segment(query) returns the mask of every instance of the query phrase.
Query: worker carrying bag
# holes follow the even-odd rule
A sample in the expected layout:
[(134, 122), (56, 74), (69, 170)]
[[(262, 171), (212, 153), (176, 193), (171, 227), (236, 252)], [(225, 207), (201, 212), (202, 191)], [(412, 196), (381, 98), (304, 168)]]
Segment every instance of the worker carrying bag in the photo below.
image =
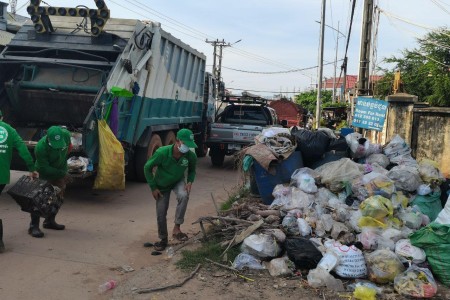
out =
[(47, 217), (51, 215), (56, 215), (62, 204), (63, 200), (59, 197), (60, 189), (43, 180), (37, 179), (24, 175), (17, 182), (17, 183), (10, 188), (7, 193), (18, 203), (22, 211), (33, 213), (37, 213), (42, 217)]

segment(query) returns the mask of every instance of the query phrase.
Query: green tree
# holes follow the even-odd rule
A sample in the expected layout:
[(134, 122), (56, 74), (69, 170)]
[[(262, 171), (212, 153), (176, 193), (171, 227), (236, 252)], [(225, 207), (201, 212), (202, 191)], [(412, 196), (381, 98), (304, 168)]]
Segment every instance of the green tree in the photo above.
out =
[(374, 87), (374, 95), (379, 98), (383, 98), (392, 93), (392, 89), (394, 80), (394, 72), (399, 69), (401, 73), (401, 80), (403, 84), (403, 91), (412, 94), (417, 95), (420, 101), (427, 102), (431, 105), (436, 106), (450, 106), (450, 30), (444, 28), (429, 33), (423, 38), (417, 39), (419, 46), (411, 50), (406, 49), (402, 51), (402, 57), (391, 57), (384, 60), (393, 65), (392, 69), (382, 69), (384, 76)]
[[(315, 112), (317, 99), (317, 90), (310, 90), (301, 93), (295, 96), (295, 102), (300, 105), (304, 108), (313, 113)], [(323, 90), (322, 93), (322, 105), (326, 105), (332, 101), (332, 92), (327, 90)]]

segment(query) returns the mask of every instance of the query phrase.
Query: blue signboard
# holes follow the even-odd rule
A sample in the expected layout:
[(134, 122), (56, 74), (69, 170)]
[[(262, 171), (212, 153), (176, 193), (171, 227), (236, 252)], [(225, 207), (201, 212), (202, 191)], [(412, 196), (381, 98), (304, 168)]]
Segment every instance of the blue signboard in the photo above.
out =
[(382, 131), (384, 125), (388, 103), (388, 102), (377, 99), (370, 98), (364, 97), (358, 97), (354, 112), (352, 126), (357, 127), (374, 130)]

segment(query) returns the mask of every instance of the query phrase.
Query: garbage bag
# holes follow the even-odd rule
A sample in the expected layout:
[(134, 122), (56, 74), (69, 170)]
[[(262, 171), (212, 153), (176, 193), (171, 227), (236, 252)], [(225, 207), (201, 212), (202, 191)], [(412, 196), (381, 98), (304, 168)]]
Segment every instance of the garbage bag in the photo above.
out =
[(364, 286), (357, 286), (354, 291), (353, 296), (358, 300), (376, 300), (376, 296), (377, 292), (376, 289), (370, 287)]
[(376, 153), (378, 154), (372, 154), (367, 157), (365, 161), (367, 163), (372, 164), (376, 163), (380, 166), (384, 168), (386, 168), (389, 164), (390, 163), (389, 159), (386, 155), (381, 153)]
[(449, 224), (450, 226), (450, 195), (449, 195), (446, 203), (444, 209), (440, 212), (435, 221), (436, 223), (443, 224)]
[(395, 187), (400, 190), (404, 190), (410, 192), (416, 191), (418, 187), (422, 184), (422, 181), (417, 168), (408, 166), (401, 165), (393, 168), (388, 172), (387, 177), (388, 177), (395, 182)]
[(378, 220), (383, 220), (385, 217), (393, 215), (393, 208), (392, 204), (390, 200), (384, 197), (380, 196), (371, 196), (365, 200), (360, 204), (360, 208), (363, 216), (366, 216), (374, 218)]
[(352, 190), (355, 197), (362, 201), (371, 196), (378, 195), (382, 196), (389, 199), (396, 190), (394, 181), (385, 175), (375, 172), (370, 173), (366, 174), (361, 177), (357, 177), (352, 183)]
[(330, 240), (330, 241), (325, 242), (325, 246), (339, 257), (339, 260), (337, 264), (334, 269), (337, 275), (344, 278), (362, 278), (367, 276), (367, 270), (364, 256), (361, 250), (360, 250), (354, 246), (346, 246), (341, 244), (341, 243)]
[(430, 270), (413, 265), (404, 272), (396, 276), (394, 280), (394, 288), (399, 294), (416, 298), (432, 298), (437, 292), (437, 285)]
[(415, 206), (420, 207), (419, 208), (421, 212), (429, 217), (431, 222), (435, 220), (438, 215), (442, 210), (442, 206), (440, 198), (440, 191), (441, 190), (437, 189), (431, 193), (427, 195), (416, 195), (410, 204)]
[(288, 215), (284, 217), (282, 222), (282, 226), (287, 233), (293, 235), (298, 235), (299, 233), (299, 229), (296, 216)]
[(339, 292), (340, 291), (344, 291), (344, 287), (342, 281), (338, 279), (335, 278), (331, 275), (325, 270), (321, 268), (317, 268), (313, 270), (310, 270), (307, 276), (308, 283), (311, 287), (315, 288), (322, 287), (327, 287), (327, 289)]
[(345, 186), (347, 184), (351, 182), (356, 178), (363, 175), (364, 166), (354, 162), (348, 158), (343, 158), (339, 160), (322, 165), (315, 170), (321, 175), (321, 183), (328, 187), (331, 192), (338, 192), (342, 190)]
[(445, 178), (441, 172), (440, 172), (438, 163), (434, 161), (427, 159), (422, 159), (419, 163), (419, 173), (422, 178), (423, 181), (427, 183), (433, 183), (437, 185), (439, 185), (446, 180), (445, 179)]
[(441, 283), (445, 284), (446, 286), (450, 286), (450, 225), (446, 225), (436, 223), (432, 223), (427, 226), (420, 229), (409, 236), (412, 245), (421, 248), (425, 251), (427, 258), (433, 272)]
[(415, 246), (412, 245), (409, 239), (401, 239), (396, 243), (395, 248), (395, 252), (396, 254), (405, 258), (411, 261), (415, 264), (423, 263), (426, 259), (426, 255), (424, 250)]
[(320, 159), (321, 157), (326, 151), (329, 145), (330, 139), (325, 132), (317, 131), (313, 131), (301, 129), (292, 134), (295, 136), (297, 143), (297, 150), (301, 151), (304, 163), (307, 166), (311, 164), (315, 161)]
[(393, 282), (397, 275), (405, 270), (403, 265), (395, 253), (389, 250), (384, 249), (382, 250), (377, 250), (373, 252), (366, 255), (366, 263), (367, 263), (369, 279), (374, 282), (383, 284)]
[(234, 261), (232, 265), (235, 269), (239, 270), (243, 270), (245, 268), (251, 269), (255, 269), (259, 270), (260, 269), (264, 269), (264, 267), (261, 263), (261, 261), (252, 255), (251, 255), (247, 253), (241, 253), (236, 256)]
[(280, 254), (281, 250), (278, 244), (274, 238), (270, 235), (266, 234), (253, 234), (244, 239), (241, 248), (242, 252), (247, 253), (260, 258), (272, 257), (276, 257)]
[(98, 123), (99, 151), (99, 159), (98, 172), (94, 184), (94, 189), (104, 189), (121, 190), (125, 189), (125, 174), (124, 169), (125, 165), (124, 150), (121, 143), (117, 139), (116, 137), (110, 129), (105, 120), (99, 120)]
[(271, 260), (269, 263), (265, 263), (266, 267), (268, 270), (271, 276), (275, 277), (278, 276), (282, 276), (291, 275), (292, 271), (289, 269), (288, 262), (289, 261), (287, 257), (279, 257), (281, 258), (276, 258)]
[(398, 218), (403, 221), (404, 225), (409, 228), (413, 229), (417, 229), (421, 227), (422, 223), (422, 214), (418, 211), (416, 211), (410, 207), (407, 207), (409, 208), (403, 210), (398, 213)]
[(298, 237), (300, 238), (290, 238), (286, 239), (285, 246), (286, 251), (288, 256), (291, 261), (293, 261), (297, 268), (302, 270), (307, 269), (314, 269), (322, 258), (322, 254), (314, 245), (311, 241), (305, 238)]

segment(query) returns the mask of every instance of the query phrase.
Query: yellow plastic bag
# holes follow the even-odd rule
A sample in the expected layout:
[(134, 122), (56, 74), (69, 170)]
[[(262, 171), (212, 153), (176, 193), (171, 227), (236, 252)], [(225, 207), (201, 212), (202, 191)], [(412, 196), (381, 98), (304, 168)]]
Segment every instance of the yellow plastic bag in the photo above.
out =
[(376, 291), (375, 289), (363, 286), (357, 286), (353, 294), (354, 298), (360, 300), (376, 300)]
[(117, 139), (107, 124), (105, 120), (99, 120), (98, 123), (99, 149), (99, 160), (98, 171), (94, 185), (94, 189), (102, 189), (121, 190), (125, 189), (125, 177), (124, 166), (125, 168), (124, 150), (121, 144)]
[(382, 221), (384, 217), (391, 216), (393, 215), (393, 209), (392, 202), (388, 199), (378, 195), (372, 196), (363, 201), (360, 205), (360, 208), (363, 216), (371, 217)]

